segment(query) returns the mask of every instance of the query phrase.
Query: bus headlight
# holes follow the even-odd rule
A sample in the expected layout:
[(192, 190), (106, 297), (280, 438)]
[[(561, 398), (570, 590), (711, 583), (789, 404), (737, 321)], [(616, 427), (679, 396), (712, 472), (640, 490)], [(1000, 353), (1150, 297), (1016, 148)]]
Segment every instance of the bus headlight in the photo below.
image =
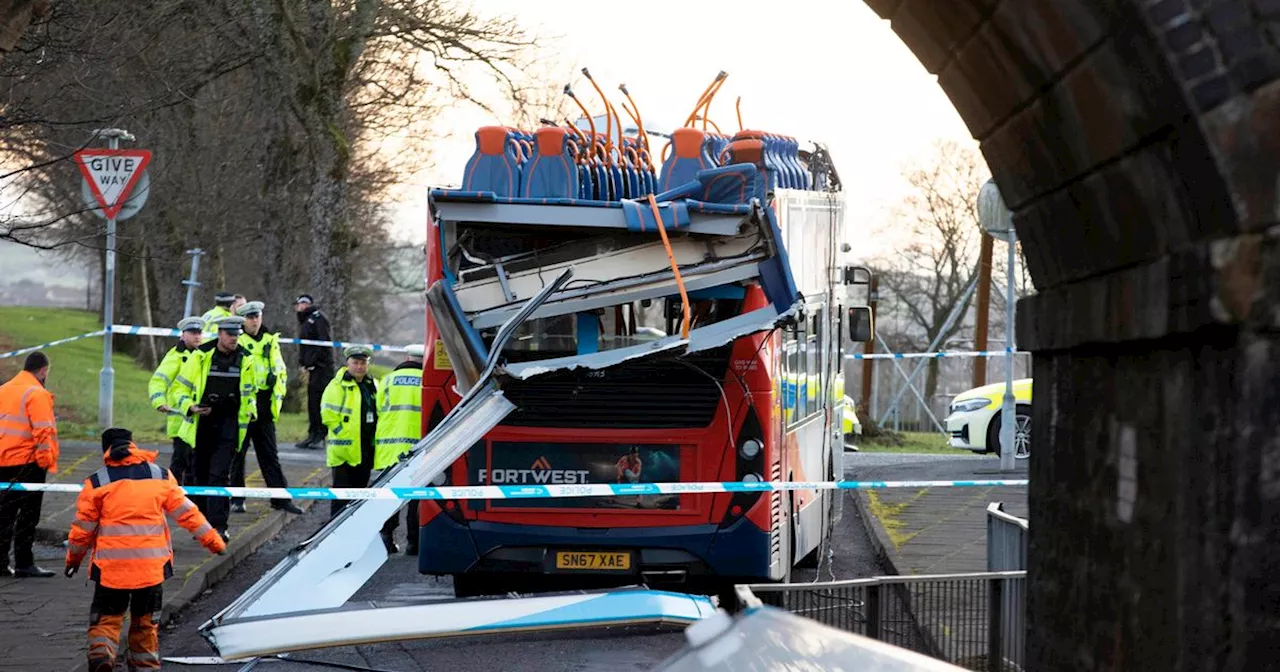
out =
[(448, 479), (448, 468), (445, 469), (431, 479), (430, 484), (433, 486), (442, 486), (446, 484)]
[(754, 460), (761, 452), (763, 448), (762, 443), (755, 439), (748, 439), (739, 446), (739, 453), (742, 458), (747, 461)]
[(742, 477), (742, 482), (747, 483), (752, 483), (759, 482), (762, 480), (760, 476), (753, 473), (749, 473)]

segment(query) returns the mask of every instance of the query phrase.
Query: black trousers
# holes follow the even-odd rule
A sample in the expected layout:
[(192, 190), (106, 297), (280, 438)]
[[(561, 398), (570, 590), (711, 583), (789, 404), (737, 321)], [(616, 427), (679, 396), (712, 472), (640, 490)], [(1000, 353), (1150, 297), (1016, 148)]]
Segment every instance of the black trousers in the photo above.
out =
[(8, 566), (9, 548), (14, 547), (15, 568), (34, 566), (33, 546), (36, 528), (40, 518), (43, 492), (12, 491), (3, 489), (10, 483), (22, 482), (43, 483), (46, 479), (46, 471), (33, 462), (24, 465), (0, 467), (0, 566)]
[(308, 383), (308, 405), (309, 425), (308, 438), (324, 439), (327, 435), (327, 430), (321, 419), (321, 399), (325, 389), (333, 377), (334, 371), (332, 367), (324, 365), (317, 365), (309, 372)]
[[(230, 485), (237, 487), (245, 487), (245, 465), (249, 443), (252, 443), (265, 484), (269, 487), (288, 487), (279, 459), (275, 422), (272, 418), (270, 400), (268, 396), (265, 403), (261, 397), (258, 402), (258, 419), (250, 423), (246, 433), (245, 445), (235, 455), (231, 470)], [(290, 500), (284, 499), (271, 499), (272, 505), (280, 505)], [(231, 498), (234, 503), (244, 503), (245, 497)]]
[[(233, 413), (221, 417), (207, 416), (200, 419), (197, 431), (197, 440), (194, 452), (195, 485), (219, 487), (227, 487), (230, 483), (231, 468), (235, 457), (238, 438), (238, 419)], [(194, 496), (190, 498), (204, 514), (212, 527), (224, 533), (227, 529), (230, 505), (229, 499), (225, 497)]]
[(153, 614), (158, 617), (163, 605), (163, 584), (136, 589), (119, 589), (106, 587), (97, 582), (91, 602), (91, 623), (96, 622), (99, 616), (123, 615), (127, 611), (134, 617)]
[(172, 441), (173, 447), (173, 453), (169, 468), (180, 485), (194, 485), (194, 461), (193, 448), (183, 440), (175, 437)]

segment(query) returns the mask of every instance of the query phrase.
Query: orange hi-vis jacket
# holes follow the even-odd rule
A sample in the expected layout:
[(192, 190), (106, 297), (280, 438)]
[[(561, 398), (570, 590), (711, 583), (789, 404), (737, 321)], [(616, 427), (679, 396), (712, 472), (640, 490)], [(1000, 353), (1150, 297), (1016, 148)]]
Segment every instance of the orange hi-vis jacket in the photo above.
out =
[(59, 450), (53, 406), (53, 396), (32, 373), (23, 370), (8, 382), (0, 386), (0, 466), (20, 466), (34, 462), (41, 468), (51, 473), (56, 472)]
[(173, 519), (190, 532), (209, 551), (216, 553), (225, 549), (224, 541), (197, 508), (185, 495), (170, 472), (154, 464), (157, 452), (144, 450), (131, 443), (127, 455), (121, 457), (109, 451), (103, 456), (106, 466), (87, 479), (77, 501), (77, 512), (70, 530), (66, 560), (67, 567), (80, 565), (86, 553), (94, 551), (90, 578), (105, 587), (119, 589), (137, 589), (160, 584), (173, 574), (171, 541), (166, 516)]

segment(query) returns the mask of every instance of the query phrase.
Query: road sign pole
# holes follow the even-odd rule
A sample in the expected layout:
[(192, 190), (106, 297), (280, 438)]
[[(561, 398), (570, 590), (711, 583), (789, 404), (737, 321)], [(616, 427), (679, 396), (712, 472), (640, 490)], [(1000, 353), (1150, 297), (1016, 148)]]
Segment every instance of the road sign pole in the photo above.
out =
[[(100, 374), (99, 401), (99, 426), (105, 429), (113, 425), (114, 370), (112, 365), (113, 335), (111, 331), (114, 315), (115, 263), (116, 239), (116, 216), (108, 216), (106, 223), (105, 277), (103, 295), (104, 329), (103, 364)], [(110, 149), (115, 150), (119, 148), (119, 137), (115, 134), (111, 134), (108, 141)]]
[(91, 212), (106, 219), (106, 235), (103, 296), (104, 339), (103, 352), (103, 365), (100, 373), (99, 400), (99, 424), (105, 429), (113, 424), (114, 371), (112, 364), (115, 278), (116, 264), (117, 222), (135, 216), (146, 201), (150, 184), (147, 169), (151, 156), (150, 150), (119, 149), (120, 140), (133, 141), (135, 137), (124, 129), (98, 129), (93, 132), (95, 136), (108, 139), (108, 149), (84, 149), (76, 152), (74, 157), (82, 175), (82, 197)]

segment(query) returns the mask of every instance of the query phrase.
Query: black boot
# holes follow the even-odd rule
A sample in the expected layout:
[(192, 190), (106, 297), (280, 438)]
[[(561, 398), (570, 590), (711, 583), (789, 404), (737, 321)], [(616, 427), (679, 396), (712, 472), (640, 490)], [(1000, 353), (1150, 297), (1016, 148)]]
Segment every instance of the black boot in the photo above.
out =
[(383, 530), (380, 534), (386, 551), (388, 555), (392, 555), (398, 553), (399, 549), (393, 538), (392, 533)]
[(285, 501), (273, 502), (272, 504), (272, 508), (284, 511), (293, 514), (301, 514), (304, 512), (290, 500), (283, 500)]

